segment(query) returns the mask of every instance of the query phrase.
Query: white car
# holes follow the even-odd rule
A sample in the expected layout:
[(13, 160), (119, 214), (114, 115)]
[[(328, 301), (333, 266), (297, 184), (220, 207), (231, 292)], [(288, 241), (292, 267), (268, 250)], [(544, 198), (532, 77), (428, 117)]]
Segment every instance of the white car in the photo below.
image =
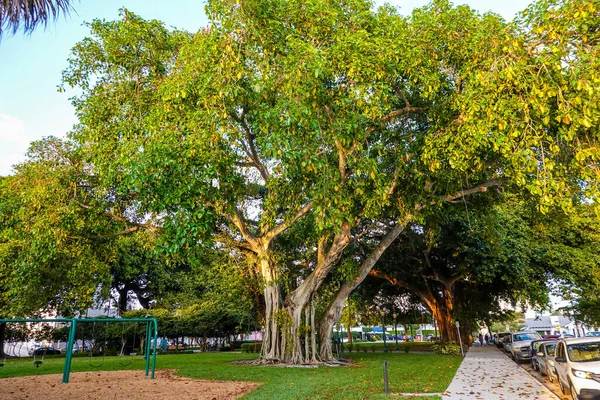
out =
[(569, 393), (573, 399), (596, 399), (600, 398), (600, 338), (592, 337), (585, 337), (581, 338), (573, 338), (561, 339), (557, 345), (555, 355), (555, 367), (560, 387), (564, 394)]

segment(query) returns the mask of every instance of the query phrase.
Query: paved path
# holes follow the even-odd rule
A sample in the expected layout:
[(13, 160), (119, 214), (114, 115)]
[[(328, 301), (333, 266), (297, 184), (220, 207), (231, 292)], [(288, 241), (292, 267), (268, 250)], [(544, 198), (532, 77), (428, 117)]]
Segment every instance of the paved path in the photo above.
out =
[(558, 400), (558, 398), (522, 368), (506, 356), (494, 346), (474, 346), (471, 347), (452, 381), (443, 396), (443, 400), (464, 400), (468, 399), (499, 400), (511, 400), (515, 399), (526, 400)]

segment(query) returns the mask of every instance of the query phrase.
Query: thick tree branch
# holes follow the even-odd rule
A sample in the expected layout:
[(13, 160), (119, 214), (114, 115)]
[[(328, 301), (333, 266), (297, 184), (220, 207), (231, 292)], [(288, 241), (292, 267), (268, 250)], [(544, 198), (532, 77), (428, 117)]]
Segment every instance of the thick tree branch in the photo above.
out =
[(304, 206), (290, 219), (281, 223), (269, 231), (264, 235), (265, 241), (269, 242), (278, 235), (287, 229), (299, 219), (310, 211), (312, 208), (313, 203), (309, 202)]
[(443, 201), (453, 203), (459, 202), (463, 198), (469, 195), (476, 193), (482, 192), (486, 192), (488, 188), (493, 187), (498, 187), (503, 184), (498, 180), (493, 179), (479, 185), (466, 189), (456, 193), (442, 196), (438, 197)]
[(423, 107), (419, 107), (407, 106), (401, 109), (392, 111), (386, 115), (381, 119), (381, 122), (386, 122), (392, 119), (405, 115), (412, 113), (417, 113), (424, 112), (428, 111), (428, 108)]
[(248, 242), (255, 252), (258, 252), (260, 247), (257, 238), (254, 237), (249, 230), (240, 211), (236, 207), (233, 216), (223, 213), (222, 216), (233, 224), (239, 231), (247, 242)]
[[(270, 175), (267, 169), (261, 161), (258, 155), (254, 142), (255, 136), (248, 125), (245, 117), (246, 113), (244, 108), (241, 116), (238, 116), (234, 113), (232, 113), (232, 118), (238, 122), (241, 126), (244, 131), (248, 143), (249, 151), (248, 156), (251, 158), (254, 165), (259, 171), (264, 181), (267, 182)], [(248, 149), (244, 148), (245, 152), (248, 153)]]

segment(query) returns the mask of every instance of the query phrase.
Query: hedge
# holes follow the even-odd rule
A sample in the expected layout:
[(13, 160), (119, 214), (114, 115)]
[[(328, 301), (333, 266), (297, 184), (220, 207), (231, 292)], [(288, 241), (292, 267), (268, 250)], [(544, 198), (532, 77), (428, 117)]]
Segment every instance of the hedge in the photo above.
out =
[[(365, 352), (384, 351), (384, 343), (380, 342), (360, 342), (351, 344), (347, 343), (343, 343), (343, 352)], [(430, 342), (398, 342), (399, 352), (419, 351), (428, 352), (433, 352), (433, 347), (434, 343)], [(396, 347), (395, 341), (387, 341), (387, 348), (389, 352), (394, 352)]]
[(253, 343), (245, 343), (241, 345), (241, 352), (244, 353), (260, 353), (262, 349), (262, 342), (257, 342)]

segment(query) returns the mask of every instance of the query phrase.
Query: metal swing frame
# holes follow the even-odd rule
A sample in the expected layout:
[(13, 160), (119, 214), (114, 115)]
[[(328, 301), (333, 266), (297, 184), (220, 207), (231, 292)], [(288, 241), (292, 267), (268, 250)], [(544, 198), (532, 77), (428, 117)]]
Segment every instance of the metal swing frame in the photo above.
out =
[(128, 322), (145, 323), (146, 327), (146, 343), (144, 344), (145, 364), (145, 376), (150, 375), (151, 379), (154, 379), (156, 362), (158, 322), (155, 318), (65, 318), (43, 319), (30, 319), (25, 318), (21, 319), (0, 319), (0, 324), (13, 323), (49, 323), (53, 322), (64, 323), (71, 323), (70, 327), (63, 373), (62, 383), (68, 383), (71, 370), (73, 347), (75, 341), (77, 324), (90, 323), (126, 323)]

